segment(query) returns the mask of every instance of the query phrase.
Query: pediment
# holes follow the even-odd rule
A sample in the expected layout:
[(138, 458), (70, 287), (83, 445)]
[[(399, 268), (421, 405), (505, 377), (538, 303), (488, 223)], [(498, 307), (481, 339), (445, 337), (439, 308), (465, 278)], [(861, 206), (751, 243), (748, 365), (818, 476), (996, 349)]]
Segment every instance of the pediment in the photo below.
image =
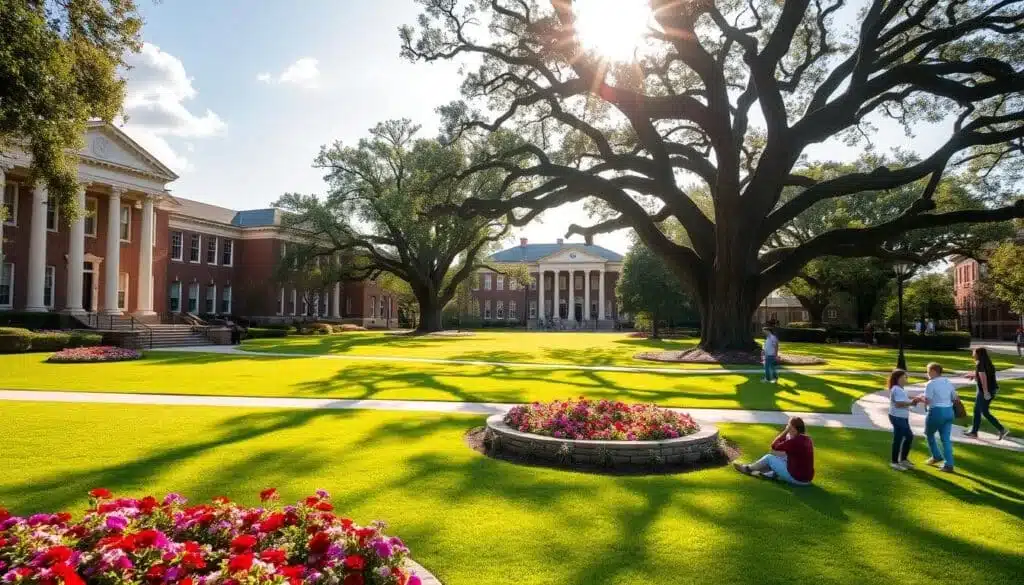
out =
[(120, 130), (110, 124), (94, 123), (88, 127), (85, 138), (85, 146), (79, 152), (83, 160), (130, 170), (169, 181), (175, 180), (177, 175)]
[(580, 248), (569, 247), (540, 259), (540, 261), (547, 263), (606, 263), (608, 259), (588, 252)]

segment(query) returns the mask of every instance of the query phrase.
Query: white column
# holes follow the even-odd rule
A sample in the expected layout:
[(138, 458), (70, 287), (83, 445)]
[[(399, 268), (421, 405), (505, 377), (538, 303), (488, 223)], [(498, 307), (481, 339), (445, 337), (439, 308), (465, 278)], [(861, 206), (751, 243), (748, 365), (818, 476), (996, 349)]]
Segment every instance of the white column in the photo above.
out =
[(84, 240), (85, 236), (84, 228), (85, 198), (86, 190), (84, 186), (80, 186), (76, 194), (76, 208), (78, 212), (77, 219), (70, 225), (69, 234), (66, 298), (65, 311), (72, 314), (83, 314), (85, 310), (82, 305), (83, 291)]
[(334, 284), (332, 299), (332, 316), (335, 318), (341, 318), (341, 286), (340, 281)]
[(544, 269), (538, 264), (538, 304), (539, 302), (538, 318), (543, 321), (546, 317), (544, 305), (545, 300), (544, 293), (544, 287), (545, 283), (544, 274)]
[(106, 237), (106, 256), (104, 260), (104, 307), (101, 312), (106, 315), (120, 315), (121, 311), (117, 306), (117, 299), (120, 264), (120, 209), (122, 189), (116, 187), (111, 190), (108, 200), (108, 209)]
[(590, 308), (590, 285), (591, 273), (589, 269), (584, 271), (584, 302), (583, 313), (585, 321), (589, 321), (591, 317)]
[(48, 310), (44, 302), (44, 293), (47, 237), (46, 228), (48, 189), (41, 181), (33, 191), (30, 226), (29, 243), (29, 258), (27, 276), (27, 298), (25, 310), (32, 312), (44, 312)]
[[(155, 226), (154, 221), (154, 196), (146, 195), (143, 202), (140, 241), (138, 288), (136, 316), (150, 316), (155, 314), (153, 310), (153, 248)], [(214, 302), (216, 310), (216, 298)]]
[(293, 288), (291, 295), (291, 310), (289, 314), (292, 316), (296, 315), (298, 310), (297, 297), (297, 289)]
[(559, 289), (559, 270), (555, 269), (553, 272), (553, 286), (554, 290), (553, 303), (553, 319), (560, 319), (559, 306), (560, 308)]
[(602, 266), (599, 271), (599, 281), (598, 320), (605, 320), (605, 274), (604, 269)]

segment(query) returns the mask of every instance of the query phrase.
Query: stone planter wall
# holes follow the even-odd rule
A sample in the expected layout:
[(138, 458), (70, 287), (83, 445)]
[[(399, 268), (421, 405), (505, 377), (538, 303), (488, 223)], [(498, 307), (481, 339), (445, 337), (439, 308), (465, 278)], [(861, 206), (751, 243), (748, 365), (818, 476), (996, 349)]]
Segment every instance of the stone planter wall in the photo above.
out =
[(504, 415), (498, 414), (487, 418), (488, 448), (491, 452), (513, 455), (567, 465), (583, 465), (609, 467), (636, 467), (693, 465), (705, 461), (715, 460), (721, 456), (718, 429), (711, 425), (703, 425), (697, 433), (683, 437), (658, 441), (610, 441), (561, 439), (521, 432), (504, 423)]

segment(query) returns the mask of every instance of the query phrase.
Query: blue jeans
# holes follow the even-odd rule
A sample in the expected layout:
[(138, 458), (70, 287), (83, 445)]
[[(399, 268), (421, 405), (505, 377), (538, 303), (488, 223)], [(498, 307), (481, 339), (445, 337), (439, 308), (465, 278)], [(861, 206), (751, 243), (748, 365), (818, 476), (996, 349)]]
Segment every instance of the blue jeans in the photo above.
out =
[(766, 381), (776, 381), (778, 378), (777, 374), (776, 357), (766, 355), (764, 359), (764, 376)]
[(785, 457), (772, 454), (767, 454), (755, 463), (754, 466), (767, 465), (775, 474), (777, 478), (793, 485), (802, 486), (810, 485), (808, 483), (795, 480), (788, 471), (787, 460)]
[(977, 433), (981, 424), (981, 419), (983, 415), (999, 432), (1004, 432), (1004, 427), (990, 411), (990, 405), (995, 396), (995, 392), (990, 393), (991, 398), (987, 400), (984, 398), (983, 393), (979, 390), (976, 395), (973, 416), (973, 424), (970, 432)]
[(901, 461), (906, 460), (910, 451), (913, 439), (913, 435), (908, 418), (900, 417), (889, 415), (889, 420), (893, 427), (893, 439), (891, 455), (892, 463), (898, 463)]
[[(947, 407), (930, 407), (926, 418), (925, 433), (930, 453), (932, 458), (938, 461), (943, 461), (946, 467), (954, 467), (953, 450), (950, 436), (954, 418), (953, 406)], [(940, 453), (934, 433), (939, 434), (943, 449)]]

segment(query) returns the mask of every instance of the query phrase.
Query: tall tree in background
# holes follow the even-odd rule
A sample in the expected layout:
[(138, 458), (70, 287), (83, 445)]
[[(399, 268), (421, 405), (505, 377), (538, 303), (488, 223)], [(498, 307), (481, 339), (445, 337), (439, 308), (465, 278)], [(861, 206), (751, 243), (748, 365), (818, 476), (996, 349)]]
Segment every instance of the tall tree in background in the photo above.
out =
[[(904, 284), (904, 315), (905, 321), (921, 321), (927, 319), (937, 321), (954, 319), (958, 316), (953, 295), (953, 283), (949, 274), (930, 273), (919, 276)], [(888, 300), (885, 310), (885, 317), (888, 322), (894, 323), (898, 317), (898, 299), (894, 293)]]
[(684, 321), (695, 321), (698, 315), (694, 309), (692, 299), (682, 288), (679, 280), (672, 272), (661, 257), (655, 254), (642, 242), (636, 241), (624, 258), (622, 273), (617, 285), (616, 295), (624, 311), (649, 318), (652, 324), (651, 337), (659, 338), (659, 323), (666, 320), (670, 325)]
[(455, 295), (457, 286), (482, 265), (480, 259), (494, 243), (503, 239), (509, 229), (504, 219), (462, 218), (453, 215), (425, 218), (425, 214), (439, 205), (475, 198), (486, 198), (499, 190), (501, 179), (497, 172), (475, 174), (466, 180), (452, 180), (469, 162), (468, 155), (457, 146), (443, 146), (435, 140), (415, 139), (419, 128), (408, 120), (393, 120), (376, 125), (354, 148), (338, 143), (322, 149), (313, 166), (325, 170), (329, 192), (326, 198), (297, 194), (284, 194), (275, 205), (288, 212), (283, 223), (316, 245), (319, 254), (333, 255), (337, 251), (364, 258), (370, 270), (389, 273), (408, 283), (420, 310), (418, 332), (436, 331), (442, 329), (441, 310)]
[[(517, 211), (528, 216), (574, 201), (595, 197), (608, 212), (597, 224), (568, 230), (588, 237), (631, 226), (695, 296), (702, 315), (702, 347), (707, 350), (753, 349), (751, 317), (761, 299), (796, 276), (809, 261), (822, 256), (858, 257), (889, 254), (886, 242), (904, 232), (964, 223), (1001, 221), (1024, 215), (1024, 205), (1013, 194), (994, 190), (982, 208), (937, 210), (934, 194), (946, 170), (968, 165), (980, 173), (1000, 164), (996, 173), (1019, 171), (1024, 115), (1021, 35), (1024, 11), (1018, 1), (867, 0), (846, 20), (857, 23), (851, 31), (835, 23), (845, 0), (650, 1), (653, 23), (627, 63), (612, 62), (601, 54), (602, 39), (581, 39), (576, 10), (599, 10), (593, 2), (513, 0), (419, 0), (425, 8), (417, 26), (401, 29), (402, 53), (411, 60), (432, 61), (467, 58), (475, 69), (463, 76), (463, 100), (442, 108), (447, 134), (476, 137), (512, 129), (519, 142), (490, 150), (490, 157), (469, 171), (501, 169), (507, 177), (501, 198), (467, 199), (462, 213), (494, 217)], [(856, 142), (876, 124), (903, 124), (910, 131), (925, 123), (944, 123), (945, 139), (936, 139), (934, 151), (901, 168), (877, 167), (820, 179), (806, 175), (808, 146), (838, 138)], [(912, 204), (871, 224), (833, 229), (796, 245), (771, 245), (772, 236), (820, 202), (911, 185), (917, 195)], [(688, 235), (685, 243), (672, 240), (661, 228), (667, 218), (676, 218)], [(711, 214), (703, 212), (690, 193), (705, 190), (713, 202)], [(607, 9), (595, 18), (615, 21), (617, 6)], [(789, 186), (797, 193), (783, 199)]]
[(125, 55), (139, 49), (141, 23), (133, 0), (0, 0), (0, 164), (12, 147), (22, 148), (31, 154), (35, 178), (45, 180), (51, 193), (64, 209), (63, 217), (73, 217), (80, 211), (74, 207), (74, 195), (77, 185), (75, 152), (81, 147), (87, 121), (94, 119), (110, 121), (120, 113), (124, 96), (124, 82), (119, 73)]
[(1011, 242), (1005, 242), (995, 249), (987, 258), (988, 273), (985, 278), (994, 297), (1006, 303), (1015, 314), (1024, 316), (1024, 246)]

